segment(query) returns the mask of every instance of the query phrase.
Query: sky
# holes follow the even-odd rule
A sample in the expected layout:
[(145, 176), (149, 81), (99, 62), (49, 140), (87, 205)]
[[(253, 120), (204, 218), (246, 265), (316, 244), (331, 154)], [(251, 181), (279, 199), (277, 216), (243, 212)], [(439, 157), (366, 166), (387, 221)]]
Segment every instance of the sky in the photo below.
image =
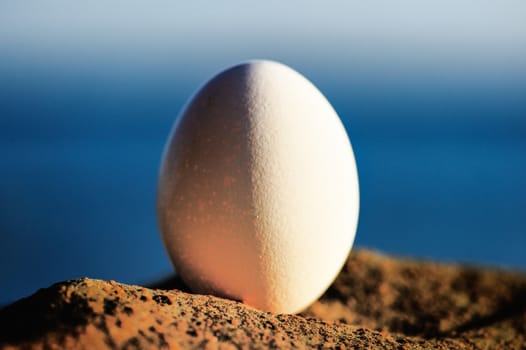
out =
[(132, 1), (93, 1), (89, 2), (49, 1), (44, 3), (36, 1), (3, 1), (0, 5), (0, 44), (4, 56), (22, 56), (32, 53), (40, 56), (25, 59), (62, 59), (112, 61), (108, 54), (131, 55), (124, 60), (128, 63), (144, 60), (161, 63), (162, 59), (198, 62), (214, 61), (223, 66), (223, 61), (243, 54), (262, 55), (279, 52), (281, 56), (301, 57), (305, 64), (327, 63), (345, 70), (349, 59), (371, 60), (386, 65), (386, 58), (398, 63), (417, 64), (421, 60), (436, 64), (459, 64), (469, 61), (463, 68), (486, 69), (493, 65), (523, 70), (523, 59), (526, 53), (526, 4), (520, 1), (400, 1), (376, 1), (282, 2), (278, 1), (256, 2), (224, 1), (218, 6), (205, 1), (181, 2), (161, 1), (148, 2)]

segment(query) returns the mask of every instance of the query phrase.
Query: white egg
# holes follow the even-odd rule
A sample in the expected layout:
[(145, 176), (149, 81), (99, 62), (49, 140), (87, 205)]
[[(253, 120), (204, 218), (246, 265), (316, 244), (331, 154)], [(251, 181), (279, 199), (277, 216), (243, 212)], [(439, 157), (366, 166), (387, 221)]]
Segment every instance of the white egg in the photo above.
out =
[(330, 104), (315, 86), (299, 73), (280, 63), (269, 61), (250, 61), (230, 68), (215, 76), (197, 91), (180, 114), (165, 148), (160, 173), (158, 192), (158, 217), (164, 244), (177, 272), (193, 291), (236, 299), (260, 309), (281, 313), (292, 313), (301, 311), (323, 294), (343, 266), (353, 243), (359, 213), (359, 190), (356, 167), (352, 149), (342, 123)]

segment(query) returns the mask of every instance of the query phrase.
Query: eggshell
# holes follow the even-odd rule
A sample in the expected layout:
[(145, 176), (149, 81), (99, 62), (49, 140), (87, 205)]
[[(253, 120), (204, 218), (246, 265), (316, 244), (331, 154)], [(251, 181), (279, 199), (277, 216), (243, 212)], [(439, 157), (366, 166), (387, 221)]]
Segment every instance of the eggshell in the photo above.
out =
[(163, 241), (176, 270), (193, 291), (236, 299), (260, 309), (281, 313), (299, 312), (319, 297), (328, 287), (344, 264), (354, 240), (359, 210), (359, 189), (355, 162), (351, 146), (343, 126), (330, 104), (315, 86), (299, 73), (280, 63), (269, 61), (250, 61), (227, 69), (202, 86), (183, 109), (165, 147), (160, 174), (158, 192), (158, 215)]

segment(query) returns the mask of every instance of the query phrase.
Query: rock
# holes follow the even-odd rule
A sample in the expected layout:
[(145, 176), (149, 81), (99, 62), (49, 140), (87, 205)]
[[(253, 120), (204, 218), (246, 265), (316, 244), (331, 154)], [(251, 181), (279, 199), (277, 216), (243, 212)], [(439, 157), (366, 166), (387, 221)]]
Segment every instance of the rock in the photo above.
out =
[(320, 300), (299, 315), (280, 315), (260, 311), (238, 302), (215, 297), (188, 293), (181, 281), (175, 278), (148, 288), (85, 278), (58, 283), (0, 310), (0, 349), (50, 349), (61, 348), (84, 349), (170, 349), (201, 348), (205, 349), (286, 348), (368, 349), (373, 348), (398, 349), (526, 349), (526, 274), (490, 269), (401, 260), (366, 251), (360, 251), (352, 254), (336, 281)]

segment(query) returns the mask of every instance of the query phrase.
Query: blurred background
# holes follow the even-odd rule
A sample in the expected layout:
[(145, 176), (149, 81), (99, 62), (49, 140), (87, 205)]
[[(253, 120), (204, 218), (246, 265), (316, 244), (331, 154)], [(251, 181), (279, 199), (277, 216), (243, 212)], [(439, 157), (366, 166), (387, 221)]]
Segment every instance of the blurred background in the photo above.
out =
[(0, 306), (58, 281), (85, 276), (143, 284), (169, 275), (172, 269), (163, 248), (156, 223), (155, 196), (158, 169), (163, 146), (182, 105), (203, 82), (226, 67), (248, 59), (263, 58), (281, 61), (306, 75), (325, 95), (342, 118), (353, 145), (359, 171), (361, 190), (361, 212), (355, 247), (366, 247), (397, 255), (498, 266), (526, 271), (526, 3), (521, 1), (403, 1), (250, 2), (89, 1), (0, 1)]

